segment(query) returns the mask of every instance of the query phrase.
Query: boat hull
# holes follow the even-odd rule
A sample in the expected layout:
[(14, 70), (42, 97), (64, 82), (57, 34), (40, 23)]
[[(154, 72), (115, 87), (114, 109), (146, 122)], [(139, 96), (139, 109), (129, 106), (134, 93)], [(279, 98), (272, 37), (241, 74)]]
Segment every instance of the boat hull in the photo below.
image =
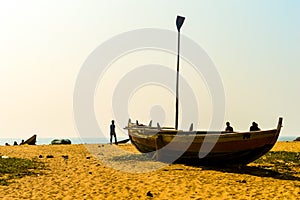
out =
[(141, 153), (148, 153), (149, 156), (154, 156), (159, 160), (169, 162), (177, 161), (178, 162), (201, 164), (226, 165), (247, 164), (257, 159), (269, 151), (273, 147), (277, 140), (279, 135), (282, 123), (282, 118), (280, 118), (278, 124), (277, 129), (262, 131), (234, 133), (193, 131), (186, 132), (169, 129), (157, 129), (145, 126), (138, 126), (134, 124), (129, 124), (127, 128), (131, 142)]
[(128, 142), (129, 142), (130, 139), (126, 139), (119, 141), (116, 143), (120, 144), (124, 144)]
[(19, 145), (35, 145), (36, 144), (36, 140), (37, 136), (35, 135), (34, 135)]

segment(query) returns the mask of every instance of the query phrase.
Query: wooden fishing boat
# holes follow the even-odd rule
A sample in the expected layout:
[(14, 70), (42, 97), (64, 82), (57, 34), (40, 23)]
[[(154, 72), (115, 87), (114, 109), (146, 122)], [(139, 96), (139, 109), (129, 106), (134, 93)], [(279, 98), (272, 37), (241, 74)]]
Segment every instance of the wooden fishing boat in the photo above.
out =
[[(233, 133), (212, 131), (208, 132), (204, 131), (181, 131), (170, 128), (153, 127), (129, 122), (127, 127), (130, 140), (133, 145), (142, 153), (148, 153), (149, 156), (155, 156), (158, 160), (165, 161), (174, 161), (179, 162), (209, 165), (236, 165), (249, 163), (257, 159), (265, 154), (273, 147), (277, 140), (282, 126), (282, 118), (279, 118), (278, 124), (276, 129), (247, 132), (231, 132)], [(212, 148), (207, 151), (207, 148), (202, 148), (200, 147), (211, 146)]]
[(28, 139), (20, 144), (21, 145), (27, 145), (25, 144), (30, 145), (35, 145), (36, 143), (36, 139), (37, 135), (34, 135)]

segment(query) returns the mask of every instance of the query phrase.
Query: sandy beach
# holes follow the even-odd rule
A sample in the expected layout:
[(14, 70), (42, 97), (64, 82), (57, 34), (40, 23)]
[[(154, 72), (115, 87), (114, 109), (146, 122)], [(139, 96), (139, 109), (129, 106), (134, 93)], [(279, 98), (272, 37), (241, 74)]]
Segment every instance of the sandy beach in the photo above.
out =
[[(210, 167), (188, 166), (181, 164), (166, 164), (141, 158), (133, 146), (129, 144), (117, 145), (101, 145), (65, 145), (9, 146), (0, 146), (0, 155), (23, 158), (36, 159), (45, 164), (45, 169), (41, 170), (36, 175), (15, 179), (7, 186), (0, 186), (0, 194), (2, 199), (300, 199), (300, 166), (292, 163), (284, 163), (292, 169), (289, 174), (273, 171), (272, 166), (262, 163), (250, 163), (247, 167), (218, 169)], [(277, 142), (271, 152), (285, 151), (294, 152), (300, 152), (300, 142)], [(54, 158), (45, 158), (50, 154)]]

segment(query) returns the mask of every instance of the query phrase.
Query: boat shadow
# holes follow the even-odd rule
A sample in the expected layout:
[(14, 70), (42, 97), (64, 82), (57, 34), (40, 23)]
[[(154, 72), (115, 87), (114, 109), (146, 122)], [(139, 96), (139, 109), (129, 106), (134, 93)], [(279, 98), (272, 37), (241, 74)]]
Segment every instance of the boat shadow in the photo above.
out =
[[(215, 165), (209, 166), (211, 165), (202, 165), (198, 163), (178, 162), (173, 163), (176, 164), (180, 164), (197, 168), (201, 168), (203, 170), (211, 170), (228, 173), (239, 174), (245, 174), (260, 177), (267, 177), (276, 179), (285, 180), (300, 181), (300, 173), (288, 168), (281, 165), (273, 166), (261, 164), (254, 163), (250, 166), (248, 165), (230, 166), (226, 166), (220, 165), (222, 166)], [(150, 158), (145, 155), (141, 154), (128, 154), (124, 155), (114, 156), (110, 159), (113, 161), (122, 162), (126, 161), (147, 162), (151, 161), (152, 162), (161, 162), (154, 159)], [(168, 164), (170, 163), (166, 163), (164, 164)]]
[(251, 163), (247, 165), (210, 165), (197, 162), (187, 162), (187, 160), (178, 160), (175, 162), (168, 162), (161, 160), (160, 161), (156, 160), (154, 156), (150, 157), (148, 156), (152, 154), (144, 154), (128, 153), (111, 157), (112, 161), (122, 162), (125, 161), (150, 162), (159, 162), (167, 164), (173, 163), (176, 164), (181, 164), (186, 166), (190, 166), (204, 170), (211, 170), (228, 173), (239, 174), (245, 174), (260, 177), (268, 177), (276, 179), (285, 180), (300, 181), (300, 170), (299, 172), (300, 164), (300, 153), (298, 152), (274, 151), (270, 151), (262, 157)]
[[(279, 171), (276, 169), (271, 169), (266, 166), (227, 166), (223, 167), (219, 166), (199, 166), (192, 165), (195, 167), (200, 167), (204, 170), (212, 170), (222, 172), (238, 174), (244, 174), (261, 177), (267, 177), (281, 180), (285, 180), (300, 181), (300, 178), (299, 173), (291, 171)], [(296, 177), (295, 174), (299, 174)]]
[(299, 170), (300, 166), (300, 152), (276, 151), (270, 151), (263, 156), (251, 163), (247, 165), (235, 165), (231, 166), (221, 165), (205, 165), (198, 163), (190, 163), (186, 162), (181, 164), (183, 164), (196, 167), (200, 167), (204, 170), (212, 170), (229, 173), (242, 174), (246, 174), (254, 176), (263, 177), (268, 177), (276, 179), (285, 180), (293, 180), (300, 181), (300, 174)]

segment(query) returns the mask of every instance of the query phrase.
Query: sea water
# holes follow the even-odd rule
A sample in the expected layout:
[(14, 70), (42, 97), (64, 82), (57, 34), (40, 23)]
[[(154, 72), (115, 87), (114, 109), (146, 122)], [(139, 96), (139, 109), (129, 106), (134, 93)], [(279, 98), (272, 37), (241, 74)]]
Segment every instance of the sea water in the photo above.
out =
[(279, 141), (293, 141), (298, 137), (296, 136), (279, 136), (278, 142)]
[[(104, 144), (109, 143), (109, 138), (83, 138), (76, 137), (72, 138), (65, 138), (71, 140), (72, 144)], [(0, 145), (5, 145), (5, 143), (11, 144), (12, 146), (15, 140), (19, 145), (21, 143), (22, 139), (20, 138), (0, 138)], [(51, 141), (55, 139), (56, 138), (41, 138), (37, 137), (37, 140), (36, 144), (39, 145), (51, 144)], [(278, 140), (279, 141), (292, 141), (296, 139), (298, 137), (294, 136), (280, 136)], [(128, 138), (118, 138), (119, 141)]]
[[(109, 143), (109, 138), (83, 138), (75, 137), (73, 138), (64, 138), (71, 140), (71, 143), (74, 144), (104, 144)], [(5, 145), (5, 143), (7, 143), (11, 145), (13, 145), (15, 140), (19, 145), (21, 143), (22, 139), (20, 138), (0, 138), (0, 145)], [(51, 141), (57, 138), (41, 138), (37, 137), (37, 141), (36, 144), (39, 145), (51, 144)], [(119, 141), (126, 139), (127, 138), (118, 138)]]

